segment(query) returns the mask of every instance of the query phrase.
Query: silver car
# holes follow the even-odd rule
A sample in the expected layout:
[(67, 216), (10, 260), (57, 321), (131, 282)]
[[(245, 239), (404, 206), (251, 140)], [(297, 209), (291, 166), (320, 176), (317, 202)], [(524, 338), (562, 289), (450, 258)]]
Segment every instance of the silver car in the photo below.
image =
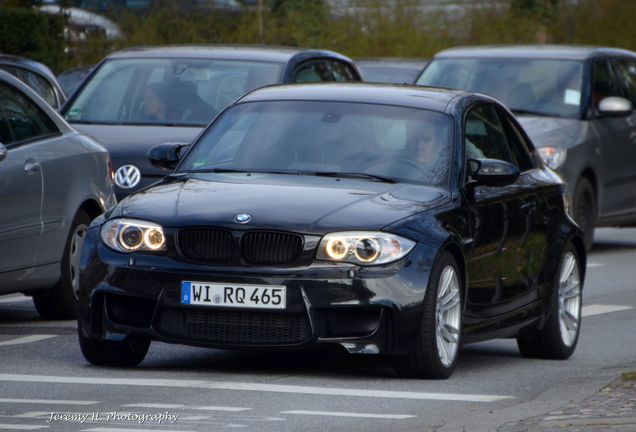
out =
[(438, 53), (419, 77), (417, 84), (461, 89), (487, 94), (505, 103), (517, 116), (547, 165), (559, 171), (567, 182), (572, 199), (572, 214), (585, 233), (587, 249), (591, 247), (595, 226), (636, 226), (636, 112), (632, 109), (636, 101), (636, 53), (613, 48), (542, 45), (538, 46), (488, 46), (449, 49)]
[(47, 319), (76, 317), (76, 299), (79, 282), (79, 256), (87, 226), (91, 220), (115, 204), (112, 166), (107, 151), (93, 140), (71, 128), (44, 100), (19, 80), (6, 72), (0, 72), (0, 294), (20, 292), (33, 296), (34, 303), (41, 316)]

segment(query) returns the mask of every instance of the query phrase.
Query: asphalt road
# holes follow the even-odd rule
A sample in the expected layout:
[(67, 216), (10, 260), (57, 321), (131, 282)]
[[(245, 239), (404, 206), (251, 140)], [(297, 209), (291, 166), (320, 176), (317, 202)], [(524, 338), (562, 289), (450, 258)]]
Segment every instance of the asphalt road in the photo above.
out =
[(267, 353), (221, 351), (154, 343), (144, 362), (136, 369), (101, 368), (88, 365), (80, 354), (73, 321), (46, 322), (39, 319), (29, 299), (18, 295), (0, 296), (0, 430), (87, 431), (97, 432), (200, 431), (235, 429), (266, 431), (492, 431), (505, 424), (556, 409), (572, 401), (585, 398), (626, 370), (636, 370), (636, 246), (636, 229), (599, 229), (590, 257), (584, 292), (584, 314), (581, 338), (575, 355), (568, 361), (531, 360), (520, 357), (514, 341), (505, 340), (469, 345), (462, 350), (460, 362), (451, 379), (442, 381), (396, 379), (389, 364), (373, 357), (351, 356), (339, 352)]

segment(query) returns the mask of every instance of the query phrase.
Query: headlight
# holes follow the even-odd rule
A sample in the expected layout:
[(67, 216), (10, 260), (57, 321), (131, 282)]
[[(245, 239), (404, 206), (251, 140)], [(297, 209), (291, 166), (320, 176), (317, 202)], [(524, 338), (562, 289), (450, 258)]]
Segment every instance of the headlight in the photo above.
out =
[(101, 236), (102, 240), (106, 245), (115, 250), (121, 252), (132, 252), (141, 250), (152, 251), (165, 250), (165, 238), (162, 227), (160, 225), (150, 222), (132, 219), (113, 219), (105, 223), (101, 229)]
[(547, 146), (545, 147), (539, 147), (537, 150), (543, 160), (547, 166), (555, 170), (562, 166), (566, 159), (566, 150), (562, 148), (551, 146)]
[(317, 259), (341, 262), (347, 262), (362, 265), (376, 265), (389, 263), (401, 259), (413, 249), (415, 242), (396, 235), (378, 232), (360, 232), (352, 232), (330, 233), (322, 238), (317, 255)]

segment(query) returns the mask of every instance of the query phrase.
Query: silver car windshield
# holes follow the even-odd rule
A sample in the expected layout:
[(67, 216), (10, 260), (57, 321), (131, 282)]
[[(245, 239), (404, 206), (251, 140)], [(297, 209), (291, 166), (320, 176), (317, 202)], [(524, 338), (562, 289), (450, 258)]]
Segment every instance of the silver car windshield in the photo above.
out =
[(269, 101), (244, 103), (231, 108), (201, 137), (179, 167), (179, 172), (268, 172), (305, 175), (347, 176), (378, 181), (401, 181), (443, 186), (448, 184), (452, 153), (451, 118), (442, 113), (406, 107), (338, 102), (306, 101)]
[(511, 59), (489, 58), (487, 59), (436, 59), (431, 62), (417, 81), (418, 85), (434, 86), (460, 89), (485, 94), (497, 99), (514, 111), (560, 117), (579, 118), (581, 114), (582, 97), (582, 82), (584, 63), (579, 61), (531, 59)]
[(283, 64), (251, 61), (199, 59), (118, 59), (109, 61), (102, 65), (80, 92), (66, 111), (65, 117), (69, 122), (107, 124), (157, 124), (181, 126), (201, 126), (206, 124), (226, 106), (247, 92), (261, 86), (279, 82)]

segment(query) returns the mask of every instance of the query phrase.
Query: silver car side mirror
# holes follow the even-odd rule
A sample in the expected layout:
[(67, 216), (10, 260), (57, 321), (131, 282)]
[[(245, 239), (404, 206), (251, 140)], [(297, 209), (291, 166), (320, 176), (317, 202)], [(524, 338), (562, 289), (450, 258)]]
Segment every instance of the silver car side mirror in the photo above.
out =
[(620, 97), (610, 96), (612, 97), (607, 97), (601, 100), (598, 105), (598, 110), (600, 114), (604, 116), (617, 117), (622, 117), (627, 116), (631, 114), (633, 110), (633, 106), (631, 101), (627, 99)]
[(8, 153), (7, 149), (0, 141), (0, 161), (4, 160), (6, 157)]

